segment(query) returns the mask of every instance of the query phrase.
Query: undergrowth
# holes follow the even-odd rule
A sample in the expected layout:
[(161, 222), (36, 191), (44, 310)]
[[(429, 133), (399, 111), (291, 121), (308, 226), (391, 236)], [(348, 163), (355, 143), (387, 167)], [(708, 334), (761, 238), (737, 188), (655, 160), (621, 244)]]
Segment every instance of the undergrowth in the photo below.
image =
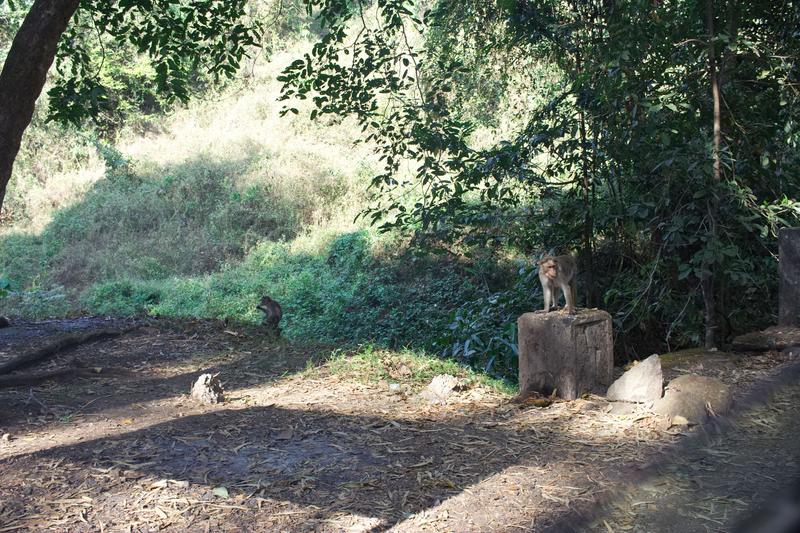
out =
[(485, 302), (503, 283), (490, 288), (484, 280), (505, 269), (489, 261), (483, 265), (460, 258), (414, 254), (399, 234), (380, 234), (354, 218), (366, 206), (366, 186), (377, 167), (368, 145), (352, 145), (356, 129), (352, 122), (309, 122), (303, 114), (279, 118), (275, 76), (296, 53), (277, 53), (272, 63), (259, 65), (248, 83), (235, 84), (215, 99), (194, 103), (159, 120), (150, 119), (151, 128), (121, 128), (117, 142), (102, 140), (88, 129), (82, 131), (45, 124), (39, 116), (29, 130), (15, 172), (0, 229), (0, 275), (7, 293), (0, 301), (1, 313), (30, 318), (83, 315), (198, 317), (255, 323), (262, 319), (254, 304), (266, 293), (283, 304), (283, 336), (294, 342), (325, 342), (350, 347), (366, 344), (388, 348), (408, 348), (421, 357), (444, 354), (459, 362), (499, 375), (514, 376), (513, 336), (502, 321), (513, 311), (511, 303), (498, 314)]
[[(373, 345), (365, 345), (352, 352), (340, 351), (334, 354), (324, 367), (325, 371), (352, 379), (368, 382), (387, 381), (385, 382), (407, 384), (418, 389), (426, 385), (437, 375), (448, 374), (464, 379), (467, 384), (480, 384), (491, 387), (510, 396), (519, 390), (507, 381), (491, 377), (484, 373), (480, 373), (469, 367), (452, 360), (433, 356), (423, 351), (406, 350), (392, 351)], [(308, 370), (312, 373), (322, 371), (318, 367)]]

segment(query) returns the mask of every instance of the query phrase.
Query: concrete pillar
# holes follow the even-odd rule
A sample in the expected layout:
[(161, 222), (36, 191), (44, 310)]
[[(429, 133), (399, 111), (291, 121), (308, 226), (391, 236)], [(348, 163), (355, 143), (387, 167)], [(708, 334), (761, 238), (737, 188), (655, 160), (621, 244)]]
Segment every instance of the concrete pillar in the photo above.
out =
[(518, 318), (519, 370), (520, 396), (525, 397), (534, 392), (549, 395), (556, 389), (558, 397), (571, 400), (596, 389), (602, 394), (611, 383), (613, 367), (613, 342), (611, 317), (607, 312), (599, 310), (581, 310), (575, 315), (569, 315), (559, 311), (547, 313), (525, 313)]
[(781, 228), (779, 232), (779, 267), (780, 275), (778, 324), (785, 326), (800, 326), (800, 228)]

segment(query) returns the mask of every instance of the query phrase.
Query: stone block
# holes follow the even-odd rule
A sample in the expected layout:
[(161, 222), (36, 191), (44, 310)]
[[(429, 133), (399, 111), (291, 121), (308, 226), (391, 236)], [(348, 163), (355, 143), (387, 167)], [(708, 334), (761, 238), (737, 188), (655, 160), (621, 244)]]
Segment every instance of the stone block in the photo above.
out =
[(741, 335), (734, 338), (731, 347), (732, 350), (738, 352), (755, 352), (773, 350), (783, 350), (796, 346), (800, 346), (800, 327), (796, 327), (784, 325), (770, 327), (762, 331), (752, 332)]
[(663, 391), (663, 378), (660, 360), (658, 354), (654, 354), (635, 365), (612, 384), (607, 393), (607, 399), (611, 401), (642, 402), (652, 402), (661, 398)]
[(604, 390), (612, 382), (613, 360), (613, 342), (611, 317), (607, 312), (599, 310), (582, 310), (572, 316), (563, 312), (537, 313), (524, 313), (518, 320), (519, 372), (520, 396), (524, 398), (535, 392), (549, 396), (555, 389), (559, 397), (571, 400), (586, 392), (591, 392), (602, 386)]
[(780, 276), (778, 324), (785, 326), (800, 326), (800, 228), (782, 228), (779, 232), (779, 266)]

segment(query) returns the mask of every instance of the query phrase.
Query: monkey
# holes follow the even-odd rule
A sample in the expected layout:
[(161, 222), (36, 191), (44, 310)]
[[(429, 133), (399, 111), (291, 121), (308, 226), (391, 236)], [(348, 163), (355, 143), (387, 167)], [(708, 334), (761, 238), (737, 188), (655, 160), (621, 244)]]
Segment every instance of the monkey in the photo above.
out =
[(0, 328), (3, 328), (11, 326), (11, 323), (9, 319), (4, 316), (0, 315)]
[(279, 325), (280, 321), (282, 318), (282, 310), (280, 304), (276, 301), (265, 295), (262, 298), (259, 304), (256, 308), (264, 313), (262, 324), (267, 326), (271, 333), (277, 338), (279, 338), (281, 331)]
[(563, 292), (566, 302), (565, 309), (570, 314), (574, 314), (576, 290), (575, 285), (575, 277), (577, 269), (575, 259), (569, 255), (562, 255), (558, 256), (547, 256), (538, 261), (539, 269), (539, 278), (543, 288), (544, 302), (544, 313), (550, 312), (551, 306), (556, 306), (559, 299), (559, 291)]

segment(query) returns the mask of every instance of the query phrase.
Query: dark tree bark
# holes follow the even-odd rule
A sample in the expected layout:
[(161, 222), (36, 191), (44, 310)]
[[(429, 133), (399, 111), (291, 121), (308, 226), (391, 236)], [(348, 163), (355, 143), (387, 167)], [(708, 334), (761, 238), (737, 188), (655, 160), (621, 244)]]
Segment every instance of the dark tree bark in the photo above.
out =
[[(587, 147), (587, 138), (586, 119), (584, 107), (585, 103), (580, 101), (580, 109), (578, 113), (581, 157), (581, 181), (584, 212), (583, 233), (583, 244), (581, 252), (582, 269), (585, 282), (586, 307), (591, 308), (595, 305), (593, 296), (595, 288), (594, 277), (593, 250), (593, 225), (592, 204), (590, 200), (590, 192), (593, 181), (589, 174), (589, 166), (591, 154)], [(579, 40), (576, 48), (575, 61), (576, 70), (579, 75), (583, 75), (583, 63), (582, 44)], [(577, 4), (574, 8), (580, 14)]]
[(78, 8), (79, 0), (36, 0), (31, 7), (13, 41), (0, 76), (0, 210), (2, 208), (7, 186), (12, 174), (13, 164), (19, 150), (23, 133), (32, 119), (36, 101), (41, 93), (45, 82), (47, 73), (55, 58), (58, 42), (72, 16)]
[[(713, 105), (712, 176), (715, 187), (721, 182), (721, 116), (720, 93), (716, 55), (716, 49), (714, 41), (715, 33), (714, 19), (715, 15), (714, 0), (706, 0), (706, 11), (708, 31), (708, 65)], [(705, 326), (704, 346), (709, 349), (717, 346), (717, 326), (713, 271), (711, 265), (704, 265), (703, 272), (701, 276), (701, 290), (704, 302)], [(716, 226), (719, 209), (718, 193), (715, 189), (708, 206), (709, 232), (709, 238), (715, 241), (717, 232)]]

